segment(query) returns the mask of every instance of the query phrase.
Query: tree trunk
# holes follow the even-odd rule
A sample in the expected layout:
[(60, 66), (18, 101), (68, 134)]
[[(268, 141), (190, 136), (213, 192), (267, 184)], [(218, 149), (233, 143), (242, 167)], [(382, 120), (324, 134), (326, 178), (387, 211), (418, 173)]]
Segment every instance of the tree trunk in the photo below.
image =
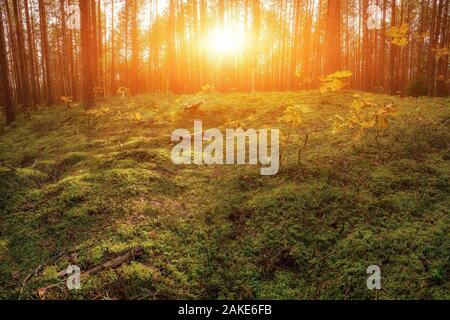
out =
[(45, 0), (39, 0), (39, 12), (40, 18), (41, 38), (42, 56), (43, 60), (43, 64), (45, 83), (45, 91), (48, 105), (54, 104), (54, 99), (52, 78), (51, 74), (52, 68), (50, 61), (50, 54), (49, 52), (47, 20), (45, 4)]
[(175, 23), (175, 0), (169, 0), (169, 14), (167, 42), (168, 52), (168, 72), (169, 76), (168, 83), (168, 89), (173, 93), (178, 93), (177, 72), (176, 53), (176, 49), (175, 44), (176, 46)]
[(131, 84), (130, 88), (133, 95), (137, 94), (139, 90), (138, 86), (139, 80), (139, 48), (138, 25), (138, 19), (137, 15), (138, 11), (138, 5), (137, 1), (134, 1), (132, 7), (131, 35), (132, 58), (131, 63), (131, 79), (130, 84)]
[(340, 70), (341, 66), (341, 11), (340, 0), (328, 0), (325, 37), (325, 69), (324, 67), (325, 74), (330, 74)]
[(28, 0), (24, 0), (24, 6), (26, 22), (27, 33), (28, 53), (29, 51), (28, 59), (30, 74), (30, 79), (32, 99), (32, 104), (37, 105), (39, 101), (39, 97), (38, 93), (39, 89), (39, 84), (38, 86), (39, 81), (36, 75), (35, 63), (34, 46), (34, 31), (31, 26)]
[(0, 87), (0, 91), (1, 103), (3, 107), (6, 121), (7, 126), (8, 125), (15, 121), (15, 117), (12, 100), (12, 95), (10, 87), (8, 64), (6, 54), (6, 44), (4, 28), (3, 23), (3, 18), (0, 11)]
[(91, 20), (92, 22), (91, 15), (91, 0), (88, 0), (79, 2), (80, 12), (81, 53), (82, 71), (83, 93), (84, 108), (87, 110), (93, 106), (94, 102), (94, 92), (93, 73), (92, 75), (93, 67), (93, 59), (92, 55), (93, 41), (91, 31), (92, 31)]
[(30, 87), (29, 82), (29, 78), (28, 65), (26, 61), (27, 58), (25, 52), (24, 38), (23, 31), (23, 27), (21, 21), (21, 14), (19, 5), (19, 1), (13, 1), (13, 9), (15, 21), (15, 27), (17, 38), (17, 55), (18, 61), (21, 90), (23, 109), (26, 115), (28, 115), (28, 108), (32, 106)]

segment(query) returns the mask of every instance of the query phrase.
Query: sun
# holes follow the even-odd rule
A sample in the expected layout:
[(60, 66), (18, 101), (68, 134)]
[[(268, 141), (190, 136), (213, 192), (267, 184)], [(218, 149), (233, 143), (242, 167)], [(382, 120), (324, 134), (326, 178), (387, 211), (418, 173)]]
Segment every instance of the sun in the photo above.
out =
[(244, 45), (244, 41), (243, 32), (237, 28), (225, 27), (217, 27), (209, 33), (208, 41), (209, 47), (214, 53), (219, 54), (233, 54), (238, 53), (242, 49)]

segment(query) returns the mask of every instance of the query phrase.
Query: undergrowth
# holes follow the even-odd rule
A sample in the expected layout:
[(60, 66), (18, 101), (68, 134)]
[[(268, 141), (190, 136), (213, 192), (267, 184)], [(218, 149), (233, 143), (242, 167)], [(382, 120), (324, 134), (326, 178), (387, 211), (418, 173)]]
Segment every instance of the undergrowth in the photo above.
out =
[[(186, 113), (182, 107), (188, 96), (152, 95), (129, 98), (130, 113), (140, 115), (124, 124), (116, 120), (117, 99), (99, 101), (97, 107), (109, 109), (89, 125), (80, 105), (70, 109), (64, 106), (33, 111), (31, 121), (21, 120), (13, 127), (0, 127), (0, 298), (43, 299), (364, 299), (450, 299), (450, 161), (449, 99), (373, 97), (380, 105), (393, 104), (400, 111), (377, 141), (370, 132), (357, 142), (346, 131), (335, 136), (326, 128), (312, 135), (298, 164), (296, 145), (287, 143), (283, 146), (283, 161), (279, 175), (272, 177), (260, 177), (258, 168), (247, 166), (175, 166), (170, 159), (170, 134), (176, 128), (192, 128), (194, 119), (203, 120), (204, 128), (280, 128), (285, 135), (289, 128), (278, 120), (289, 105), (307, 105), (310, 111), (290, 141), (302, 141), (302, 133), (314, 127), (330, 127), (335, 115), (348, 116), (353, 99), (351, 92), (324, 95), (308, 92), (209, 95), (200, 110)], [(143, 247), (144, 255), (119, 267), (83, 278), (81, 291), (69, 291), (57, 274), (71, 263), (86, 270), (138, 247)], [(381, 267), (383, 289), (377, 293), (366, 289), (366, 268), (373, 263)]]

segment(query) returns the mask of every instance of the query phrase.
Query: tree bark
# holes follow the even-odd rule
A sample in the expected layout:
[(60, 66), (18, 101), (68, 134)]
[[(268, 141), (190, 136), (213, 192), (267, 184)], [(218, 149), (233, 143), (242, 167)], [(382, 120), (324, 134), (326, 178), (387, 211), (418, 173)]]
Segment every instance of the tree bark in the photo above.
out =
[(94, 101), (94, 86), (92, 70), (93, 70), (93, 59), (92, 55), (93, 41), (91, 33), (92, 29), (91, 22), (92, 21), (91, 16), (91, 0), (84, 1), (79, 1), (80, 13), (80, 19), (81, 47), (82, 73), (83, 91), (83, 95), (84, 107), (86, 110), (92, 108)]
[(325, 74), (330, 74), (335, 72), (341, 69), (341, 9), (340, 0), (328, 0), (327, 13), (326, 23), (325, 48), (325, 69), (324, 67)]
[(13, 107), (12, 96), (10, 85), (8, 65), (6, 53), (6, 44), (4, 28), (3, 23), (3, 18), (0, 10), (0, 90), (1, 104), (2, 104), (4, 112), (7, 126), (8, 125), (15, 121), (15, 115)]

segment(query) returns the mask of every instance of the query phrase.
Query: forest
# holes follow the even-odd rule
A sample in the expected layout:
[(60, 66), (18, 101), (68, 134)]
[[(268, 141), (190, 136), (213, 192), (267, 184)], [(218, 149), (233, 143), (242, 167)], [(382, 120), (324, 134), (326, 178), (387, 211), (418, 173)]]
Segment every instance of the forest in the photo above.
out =
[[(0, 0), (0, 299), (54, 300), (69, 299), (107, 300), (228, 299), (364, 299), (450, 299), (450, 62), (450, 0)], [(194, 141), (193, 162), (173, 161), (174, 133), (184, 127), (193, 141), (199, 133), (203, 144), (209, 142), (204, 132), (196, 133), (195, 124), (201, 120), (205, 129), (225, 132), (230, 128), (246, 130), (251, 145), (251, 133), (280, 130), (279, 143), (271, 138), (272, 163), (279, 152), (276, 174), (264, 177), (249, 155), (233, 163), (235, 150), (222, 157), (224, 141), (214, 163), (199, 159)], [(381, 286), (373, 291), (366, 284), (368, 266), (381, 268)], [(78, 279), (70, 276), (78, 269)]]

